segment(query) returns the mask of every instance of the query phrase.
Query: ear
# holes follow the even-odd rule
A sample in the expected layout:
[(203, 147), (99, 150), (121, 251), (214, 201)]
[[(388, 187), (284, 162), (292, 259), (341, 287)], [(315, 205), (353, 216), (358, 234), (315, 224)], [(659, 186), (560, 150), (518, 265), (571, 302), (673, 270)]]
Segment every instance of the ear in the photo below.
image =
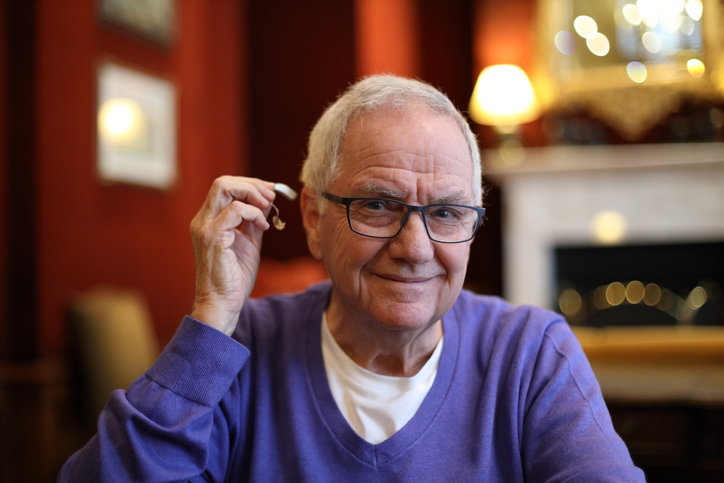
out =
[(304, 228), (305, 228), (308, 247), (311, 254), (317, 261), (322, 259), (320, 243), (320, 223), (321, 219), (315, 190), (309, 187), (305, 187), (302, 189), (300, 202)]

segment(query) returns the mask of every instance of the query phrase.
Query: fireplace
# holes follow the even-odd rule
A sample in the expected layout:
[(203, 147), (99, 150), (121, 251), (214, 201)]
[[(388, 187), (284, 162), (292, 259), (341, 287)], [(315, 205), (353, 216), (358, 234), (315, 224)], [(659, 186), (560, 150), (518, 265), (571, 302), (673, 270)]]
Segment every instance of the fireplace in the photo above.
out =
[[(561, 302), (571, 323), (595, 325), (658, 324), (723, 324), (721, 311), (724, 263), (724, 143), (694, 143), (682, 144), (600, 146), (562, 146), (526, 149), (523, 161), (515, 165), (506, 164), (494, 149), (483, 153), (486, 178), (501, 188), (503, 214), (503, 262), (504, 296), (515, 304), (531, 304), (561, 311)], [(600, 236), (600, 220), (608, 220), (610, 237)]]
[(641, 245), (555, 247), (554, 258), (557, 293), (552, 305), (574, 325), (606, 326), (665, 325), (724, 325), (724, 300), (721, 293), (724, 282), (724, 242)]

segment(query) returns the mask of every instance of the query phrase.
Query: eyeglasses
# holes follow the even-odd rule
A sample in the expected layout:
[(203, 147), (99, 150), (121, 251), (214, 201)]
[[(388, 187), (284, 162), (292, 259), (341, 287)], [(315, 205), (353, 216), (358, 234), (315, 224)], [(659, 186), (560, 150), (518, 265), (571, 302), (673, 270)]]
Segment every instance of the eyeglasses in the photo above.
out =
[(484, 208), (455, 204), (434, 204), (422, 206), (410, 205), (399, 201), (383, 198), (357, 197), (340, 197), (323, 191), (322, 195), (329, 200), (346, 206), (348, 223), (352, 231), (361, 235), (374, 238), (393, 238), (401, 231), (412, 212), (420, 212), (428, 237), (433, 241), (441, 243), (462, 243), (472, 239), (480, 225), (485, 212)]

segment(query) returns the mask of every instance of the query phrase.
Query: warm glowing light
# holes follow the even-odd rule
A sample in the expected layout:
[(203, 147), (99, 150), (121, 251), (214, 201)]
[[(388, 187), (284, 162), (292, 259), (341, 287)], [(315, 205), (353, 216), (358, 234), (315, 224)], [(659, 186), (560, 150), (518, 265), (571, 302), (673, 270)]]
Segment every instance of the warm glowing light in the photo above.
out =
[(695, 25), (694, 21), (690, 18), (685, 16), (680, 17), (680, 21), (679, 28), (685, 35), (689, 36), (694, 33)]
[(615, 244), (620, 242), (624, 239), (627, 229), (626, 221), (623, 215), (616, 211), (602, 211), (593, 216), (591, 223), (593, 235), (596, 241), (603, 244)]
[(643, 23), (648, 27), (653, 29), (657, 27), (658, 23), (658, 16), (652, 17), (648, 17), (644, 16), (643, 19)]
[(690, 59), (687, 63), (687, 69), (690, 74), (694, 77), (702, 77), (705, 72), (705, 65), (700, 60), (696, 59)]
[(607, 309), (609, 305), (606, 298), (606, 294), (607, 286), (600, 286), (595, 289), (593, 296), (593, 299), (595, 307), (600, 310)]
[(540, 106), (529, 79), (525, 73), (520, 67), (513, 65), (496, 65), (485, 68), (481, 73), (476, 84), (470, 101), (469, 108), (470, 117), (478, 124), (501, 126), (513, 126), (533, 121), (541, 114)]
[(661, 38), (656, 33), (652, 32), (645, 32), (642, 36), (642, 42), (645, 48), (650, 52), (656, 54), (661, 50), (662, 44)]
[(593, 36), (586, 39), (586, 44), (590, 51), (594, 54), (598, 56), (604, 56), (609, 53), (610, 47), (610, 43), (607, 37), (604, 34), (598, 33)]
[(138, 103), (130, 99), (120, 98), (115, 98), (104, 102), (99, 111), (98, 117), (98, 121), (101, 133), (109, 140), (119, 142), (127, 142), (132, 141), (138, 138), (145, 127), (143, 113)]
[(625, 296), (627, 301), (632, 304), (637, 304), (644, 299), (645, 289), (643, 284), (639, 281), (632, 281), (627, 284), (625, 291)]
[(703, 12), (703, 3), (699, 0), (688, 0), (685, 5), (685, 9), (687, 13), (692, 20), (697, 21), (701, 19)]
[(606, 299), (610, 306), (617, 306), (624, 302), (626, 289), (623, 284), (619, 282), (613, 282), (607, 287), (606, 292)]
[(577, 17), (574, 21), (574, 28), (577, 33), (582, 37), (588, 39), (596, 35), (598, 31), (598, 27), (596, 21), (592, 18), (588, 16), (582, 15)]
[(705, 289), (701, 286), (697, 286), (692, 290), (687, 298), (687, 302), (690, 308), (695, 310), (698, 309), (706, 303), (707, 299), (707, 293)]
[(680, 13), (684, 10), (685, 6), (685, 0), (660, 0), (659, 5), (659, 9), (662, 16), (667, 17), (673, 19)]
[(569, 32), (565, 31), (559, 31), (554, 38), (554, 43), (557, 49), (562, 53), (566, 55), (571, 55), (575, 50), (575, 39), (573, 35)]
[(644, 295), (644, 302), (650, 306), (654, 306), (658, 304), (661, 299), (662, 293), (660, 288), (656, 283), (651, 283), (646, 285)]
[(658, 21), (659, 9), (659, 5), (658, 0), (637, 0), (636, 5), (644, 21), (647, 25), (652, 26), (650, 23), (656, 25)]
[(641, 14), (636, 5), (632, 4), (628, 4), (623, 7), (623, 15), (627, 22), (634, 26), (638, 26), (642, 23), (642, 18)]
[(567, 316), (572, 316), (578, 313), (582, 306), (582, 299), (579, 293), (574, 289), (566, 289), (560, 294), (558, 302), (562, 313)]
[(634, 61), (628, 64), (626, 69), (629, 77), (633, 82), (640, 83), (644, 82), (646, 80), (648, 72), (644, 64)]

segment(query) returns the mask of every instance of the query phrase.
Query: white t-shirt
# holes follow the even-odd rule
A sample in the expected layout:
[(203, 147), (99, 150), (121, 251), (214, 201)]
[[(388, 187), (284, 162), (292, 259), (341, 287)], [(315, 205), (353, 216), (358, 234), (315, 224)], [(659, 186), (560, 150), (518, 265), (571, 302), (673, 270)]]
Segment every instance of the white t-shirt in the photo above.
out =
[(398, 377), (379, 375), (363, 368), (353, 361), (342, 349), (332, 335), (328, 327), (325, 312), (322, 322), (322, 352), (327, 376), (333, 397), (346, 420), (360, 437), (373, 444), (379, 444), (393, 435), (405, 425), (417, 411), (432, 385), (436, 376), (442, 350), (443, 337), (439, 342), (430, 358), (416, 375), (409, 377)]

